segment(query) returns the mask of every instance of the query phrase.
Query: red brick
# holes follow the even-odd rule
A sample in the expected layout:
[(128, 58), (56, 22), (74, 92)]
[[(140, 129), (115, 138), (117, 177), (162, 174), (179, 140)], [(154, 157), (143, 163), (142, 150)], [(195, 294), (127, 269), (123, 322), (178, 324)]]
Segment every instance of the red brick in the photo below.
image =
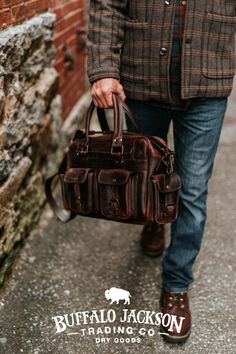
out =
[(52, 4), (51, 6), (55, 9), (60, 8), (58, 7), (62, 7), (62, 5), (64, 5), (68, 4), (68, 0), (52, 0)]
[(18, 5), (13, 7), (12, 9), (13, 21), (16, 22), (20, 21), (26, 18), (27, 16), (27, 8), (25, 4), (20, 4)]
[(68, 86), (66, 91), (64, 86), (63, 89), (61, 85), (60, 89), (61, 93), (63, 97), (66, 101), (70, 101), (76, 99), (74, 100), (78, 99), (77, 92), (84, 89), (83, 80), (78, 79), (76, 83), (75, 81), (70, 87), (70, 89), (68, 89)]
[(7, 10), (0, 11), (0, 28), (6, 27), (8, 25), (12, 23), (12, 14), (10, 10), (11, 9), (5, 9)]
[(54, 12), (55, 12), (58, 18), (58, 19), (64, 16), (72, 11), (77, 10), (77, 9), (82, 7), (83, 2), (81, 1), (75, 0), (77, 1), (71, 1), (64, 6), (62, 6), (58, 8), (56, 8)]
[(35, 0), (26, 3), (28, 14), (35, 14), (44, 10), (48, 8), (48, 3), (44, 0)]
[[(12, 0), (8, 1), (0, 0), (0, 8), (6, 6), (10, 7), (5, 11), (11, 11), (12, 13), (12, 23), (16, 23), (24, 20), (36, 14), (45, 10), (50, 6), (51, 2), (52, 1), (42, 0), (33, 0), (29, 1), (17, 0)], [(0, 23), (0, 29), (2, 26), (1, 21)], [(9, 24), (9, 22), (6, 23)]]
[(61, 76), (60, 87), (61, 87), (61, 91), (66, 95), (68, 91), (69, 94), (71, 90), (69, 90), (67, 89), (73, 87), (73, 85), (75, 85), (80, 82), (83, 75), (80, 75), (84, 73), (84, 67), (74, 67), (74, 70), (72, 71), (68, 71), (64, 70)]
[(63, 104), (62, 106), (64, 119), (66, 119), (69, 114), (71, 111), (71, 110), (76, 103), (79, 98), (80, 97), (81, 97), (84, 91), (84, 87), (81, 87), (81, 89), (76, 91), (77, 97), (76, 99), (76, 95), (72, 96), (72, 99), (65, 99), (63, 100)]
[(68, 96), (64, 96), (64, 102), (66, 103), (67, 107), (66, 106), (68, 112), (70, 112), (71, 108), (74, 106), (78, 99), (78, 98), (76, 97), (78, 92), (81, 95), (83, 93), (84, 87), (81, 85), (80, 87), (76, 87), (72, 88)]
[(68, 71), (66, 70), (64, 65), (63, 56), (58, 57), (56, 62), (55, 65), (55, 66), (57, 70), (60, 74), (61, 80), (61, 85), (62, 83), (66, 91), (66, 89), (67, 85), (69, 87), (72, 81), (76, 81), (78, 77), (78, 72), (79, 74), (81, 70), (82, 71), (84, 72), (84, 68), (85, 56), (79, 55), (79, 56), (74, 53), (73, 52), (75, 59), (74, 67), (73, 71)]
[(66, 16), (63, 17), (58, 20), (57, 19), (56, 27), (56, 31), (59, 32), (63, 31), (64, 30), (73, 24), (77, 22), (82, 20), (83, 18), (83, 13), (82, 9), (79, 9), (75, 11), (71, 13), (70, 13)]
[(69, 43), (69, 39), (70, 40), (74, 37), (76, 37), (76, 32), (78, 28), (78, 25), (74, 25), (69, 27), (63, 32), (57, 33), (55, 36), (55, 43), (56, 47), (58, 47), (62, 46), (66, 43)]
[(64, 70), (64, 64), (63, 60), (59, 60), (61, 61), (57, 61), (55, 64), (55, 68), (60, 75), (60, 79)]
[(14, 5), (19, 3), (23, 1), (21, 0), (0, 0), (0, 9), (8, 7), (6, 8), (9, 8)]

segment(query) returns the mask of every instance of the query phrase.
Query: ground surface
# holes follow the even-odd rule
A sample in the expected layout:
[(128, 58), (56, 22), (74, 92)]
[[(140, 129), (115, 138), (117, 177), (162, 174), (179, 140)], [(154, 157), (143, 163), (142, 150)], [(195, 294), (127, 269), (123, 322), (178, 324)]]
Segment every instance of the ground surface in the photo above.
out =
[[(80, 217), (66, 225), (57, 222), (47, 207), (43, 213), (39, 227), (30, 237), (14, 267), (13, 273), (2, 295), (0, 305), (0, 354), (15, 354), (26, 353), (35, 354), (60, 353), (64, 354), (123, 353), (153, 354), (158, 353), (228, 353), (236, 353), (236, 314), (235, 299), (236, 279), (235, 275), (236, 267), (236, 226), (235, 222), (236, 210), (235, 186), (236, 166), (236, 96), (234, 92), (227, 114), (214, 170), (214, 176), (211, 180), (208, 203), (208, 219), (201, 253), (195, 265), (195, 282), (190, 293), (193, 320), (192, 333), (187, 343), (183, 345), (175, 345), (165, 344), (159, 334), (159, 327), (150, 325), (124, 324), (125, 328), (134, 327), (134, 335), (104, 334), (111, 339), (109, 344), (95, 344), (95, 338), (101, 338), (102, 334), (96, 335), (82, 334), (81, 328), (105, 328), (108, 324), (82, 325), (69, 328), (61, 333), (56, 333), (55, 323), (52, 317), (78, 311), (105, 310), (114, 309), (118, 317), (124, 308), (160, 312), (159, 305), (161, 260), (144, 256), (139, 245), (141, 227)], [(110, 305), (104, 296), (104, 292), (112, 287), (118, 287), (128, 290), (132, 296), (130, 305), (118, 304)], [(114, 343), (115, 338), (130, 338), (140, 339), (142, 343)], [(141, 336), (136, 332), (141, 328), (156, 330), (154, 336)], [(112, 327), (119, 325), (119, 320), (108, 325)]]

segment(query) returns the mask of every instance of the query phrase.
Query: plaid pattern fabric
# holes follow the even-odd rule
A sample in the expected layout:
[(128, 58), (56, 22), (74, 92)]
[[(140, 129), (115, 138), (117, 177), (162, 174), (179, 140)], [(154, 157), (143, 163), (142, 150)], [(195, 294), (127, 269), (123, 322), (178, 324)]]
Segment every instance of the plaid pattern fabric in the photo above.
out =
[(174, 110), (186, 110), (190, 105), (193, 99), (182, 100), (181, 97), (181, 51), (183, 36), (185, 15), (186, 9), (186, 4), (188, 0), (180, 1), (182, 0), (176, 0), (175, 14), (174, 18), (173, 37), (171, 59), (170, 66), (170, 87), (171, 91), (172, 103), (168, 104), (165, 104), (161, 102), (154, 102), (157, 106)]
[[(114, 77), (120, 79), (128, 97), (145, 101), (158, 101), (169, 105), (171, 101), (170, 62), (171, 58), (174, 26), (175, 1), (166, 2), (158, 0), (153, 1), (147, 0), (90, 0), (88, 42), (88, 75), (91, 83), (102, 77)], [(188, 99), (196, 97), (226, 97), (231, 93), (235, 68), (235, 43), (236, 21), (236, 0), (189, 0), (186, 5), (185, 24), (182, 41), (181, 66), (181, 99)]]

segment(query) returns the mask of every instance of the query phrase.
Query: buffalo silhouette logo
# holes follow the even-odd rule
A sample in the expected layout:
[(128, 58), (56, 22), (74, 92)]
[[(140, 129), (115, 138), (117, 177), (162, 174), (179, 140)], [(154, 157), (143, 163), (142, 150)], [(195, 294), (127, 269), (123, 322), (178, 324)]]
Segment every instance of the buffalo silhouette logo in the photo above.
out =
[(129, 291), (118, 288), (113, 287), (108, 290), (105, 291), (105, 297), (107, 300), (111, 300), (110, 304), (113, 304), (115, 301), (117, 305), (118, 303), (119, 305), (119, 301), (125, 300), (124, 304), (130, 304), (130, 299), (131, 295)]

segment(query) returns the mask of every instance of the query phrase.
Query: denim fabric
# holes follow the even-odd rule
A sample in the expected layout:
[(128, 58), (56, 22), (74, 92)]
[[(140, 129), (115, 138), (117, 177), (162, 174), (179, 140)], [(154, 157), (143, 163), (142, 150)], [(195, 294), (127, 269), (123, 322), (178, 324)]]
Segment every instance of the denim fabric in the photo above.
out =
[[(163, 258), (162, 285), (167, 291), (176, 292), (183, 292), (188, 290), (188, 285), (194, 281), (192, 269), (195, 259), (199, 252), (203, 235), (206, 218), (206, 201), (208, 189), (208, 181), (212, 173), (213, 165), (227, 104), (227, 98), (198, 98), (192, 102), (191, 106), (184, 112), (165, 109), (138, 101), (127, 99), (127, 103), (138, 122), (141, 130), (145, 134), (156, 135), (166, 139), (167, 134), (170, 123), (173, 119), (174, 141), (176, 156), (174, 168), (181, 178), (182, 182), (182, 188), (180, 194), (180, 206), (178, 219), (171, 226), (171, 242)], [(127, 122), (128, 128), (132, 130), (129, 122)]]

